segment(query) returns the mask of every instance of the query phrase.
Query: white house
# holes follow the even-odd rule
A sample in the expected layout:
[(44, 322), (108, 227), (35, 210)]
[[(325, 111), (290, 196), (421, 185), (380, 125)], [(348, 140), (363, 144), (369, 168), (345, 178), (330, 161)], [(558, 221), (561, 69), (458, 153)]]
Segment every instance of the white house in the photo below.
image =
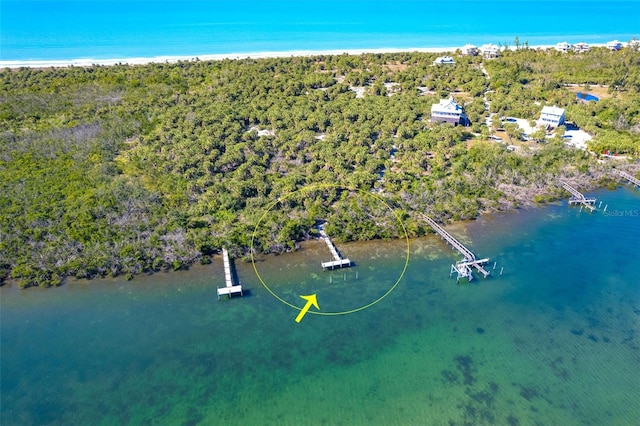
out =
[(547, 127), (551, 127), (555, 128), (563, 124), (565, 120), (565, 110), (562, 108), (555, 106), (543, 106), (540, 117), (538, 121), (542, 126)]
[(483, 44), (480, 49), (483, 57), (488, 58), (495, 58), (499, 56), (499, 48), (497, 45), (491, 44)]
[(460, 48), (461, 52), (465, 55), (474, 56), (478, 55), (479, 51), (477, 47), (475, 45), (471, 44), (466, 44)]
[(615, 41), (610, 41), (606, 43), (606, 46), (609, 50), (614, 51), (620, 50), (623, 46), (621, 42), (617, 40), (613, 40)]
[(455, 62), (453, 58), (449, 56), (443, 56), (436, 58), (433, 63), (435, 65), (441, 65), (446, 64), (450, 65), (455, 64)]
[(447, 122), (455, 125), (460, 124), (466, 126), (469, 124), (468, 119), (464, 113), (463, 108), (450, 97), (449, 99), (442, 99), (439, 103), (431, 105), (431, 122)]
[(555, 49), (558, 51), (565, 53), (571, 50), (572, 46), (572, 45), (567, 42), (560, 42), (556, 44)]
[(636, 49), (640, 49), (640, 40), (636, 39), (638, 38), (632, 38), (627, 44), (628, 47)]
[(580, 42), (573, 45), (573, 51), (577, 53), (583, 53), (588, 52), (590, 48), (589, 44), (588, 44), (584, 42)]

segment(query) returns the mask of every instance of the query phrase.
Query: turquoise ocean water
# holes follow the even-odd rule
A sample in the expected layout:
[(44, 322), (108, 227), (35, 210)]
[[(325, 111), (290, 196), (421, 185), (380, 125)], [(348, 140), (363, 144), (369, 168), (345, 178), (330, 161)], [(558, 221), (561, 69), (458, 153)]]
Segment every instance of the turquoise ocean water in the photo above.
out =
[(0, 61), (99, 59), (168, 56), (194, 57), (198, 55), (276, 51), (446, 47), (457, 47), (467, 44), (499, 43), (513, 45), (515, 37), (532, 45), (554, 44), (560, 41), (602, 43), (615, 39), (625, 41), (640, 35), (640, 2), (633, 0), (523, 0), (519, 1), (495, 0), (481, 1), (461, 0), (456, 2), (407, 0), (380, 1), (266, 0), (207, 1), (73, 0), (1, 0), (0, 5)]
[[(478, 253), (498, 262), (492, 277), (458, 285), (449, 276), (449, 265), (458, 258), (437, 237), (411, 240), (411, 257), (404, 277), (389, 295), (370, 308), (349, 315), (321, 316), (308, 313), (298, 325), (293, 321), (298, 312), (277, 300), (258, 281), (251, 265), (236, 262), (237, 272), (249, 293), (243, 298), (217, 300), (215, 287), (223, 285), (222, 260), (181, 273), (160, 273), (127, 281), (107, 280), (68, 283), (60, 288), (19, 290), (6, 286), (0, 289), (0, 325), (1, 421), (2, 425), (61, 424), (388, 425), (446, 424), (461, 425), (636, 425), (640, 417), (640, 191), (628, 188), (590, 193), (603, 201), (601, 211), (591, 214), (561, 203), (533, 209), (489, 215), (469, 223), (449, 226), (448, 230)], [(402, 242), (372, 242), (339, 245), (342, 252), (358, 263), (353, 269), (323, 273), (318, 263), (329, 255), (322, 242), (309, 242), (299, 253), (258, 259), (256, 268), (275, 294), (296, 304), (300, 294), (317, 293), (322, 312), (353, 308), (383, 295), (403, 269), (406, 245)]]

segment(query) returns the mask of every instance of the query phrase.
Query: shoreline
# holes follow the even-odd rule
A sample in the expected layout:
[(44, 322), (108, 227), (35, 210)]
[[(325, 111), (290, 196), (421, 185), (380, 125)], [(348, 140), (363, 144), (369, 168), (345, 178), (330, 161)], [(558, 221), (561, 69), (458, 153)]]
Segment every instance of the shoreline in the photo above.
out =
[[(174, 56), (170, 55), (146, 57), (105, 58), (101, 59), (89, 58), (62, 59), (26, 60), (0, 60), (0, 69), (35, 68), (66, 67), (75, 66), (79, 67), (104, 66), (111, 66), (120, 64), (133, 65), (144, 65), (156, 63), (174, 63), (184, 61), (211, 61), (255, 59), (301, 57), (351, 55), (374, 54), (385, 54), (409, 52), (428, 53), (454, 53), (463, 46), (450, 46), (448, 47), (379, 48), (348, 49), (316, 50), (269, 51), (259, 52), (218, 53), (199, 55), (180, 55)], [(528, 49), (553, 49), (557, 45), (530, 45)], [(606, 47), (606, 43), (588, 43), (592, 47)], [(516, 46), (502, 46), (500, 49), (517, 50)], [(628, 43), (622, 42), (623, 47), (627, 47)]]
[[(105, 282), (111, 280), (129, 283), (135, 281), (137, 277), (190, 272), (194, 268), (203, 268), (211, 266), (211, 262), (205, 263), (195, 261), (185, 267), (175, 270), (169, 268), (144, 271), (133, 275), (130, 279), (126, 279), (124, 273), (115, 276), (107, 275), (98, 275), (87, 278), (78, 278), (74, 276), (66, 276), (59, 285), (42, 287), (36, 286), (19, 287), (18, 279), (10, 278), (0, 282), (0, 288), (9, 288), (20, 291), (35, 288), (41, 288), (48, 289), (64, 287), (70, 284), (76, 283), (89, 284), (97, 279)], [(506, 203), (500, 208), (482, 211), (478, 216), (471, 219), (451, 220), (442, 225), (449, 227), (466, 227), (480, 218), (495, 214), (515, 214), (521, 210), (545, 208), (569, 198), (552, 198), (541, 202), (530, 201), (519, 204)], [(583, 182), (583, 191), (618, 191), (630, 186), (623, 183), (617, 183), (613, 188), (608, 185), (595, 184), (599, 179)], [(410, 241), (433, 236), (438, 242), (442, 239), (434, 232), (420, 236), (408, 238)], [(375, 243), (382, 240), (356, 240), (348, 243)], [(263, 256), (270, 257), (286, 256), (288, 252), (283, 253), (268, 253)], [(243, 256), (234, 258), (234, 262), (250, 264), (251, 262), (244, 260)], [(221, 258), (221, 254), (217, 253), (210, 256), (212, 262), (214, 258)], [(304, 244), (313, 240), (302, 240), (295, 244)], [(640, 165), (634, 164), (633, 170), (640, 170)], [(402, 237), (392, 241), (403, 241)]]
[(143, 65), (154, 63), (174, 63), (182, 61), (219, 61), (228, 59), (233, 60), (299, 57), (307, 57), (323, 55), (332, 56), (346, 54), (350, 55), (371, 54), (396, 53), (406, 52), (439, 53), (455, 51), (459, 47), (433, 47), (429, 48), (388, 48), (364, 49), (305, 50), (277, 51), (224, 53), (199, 55), (168, 55), (148, 57), (115, 58), (107, 59), (80, 58), (74, 59), (32, 60), (0, 60), (0, 68), (11, 68), (32, 67), (36, 68), (76, 66), (87, 67), (95, 65), (109, 66), (118, 64)]

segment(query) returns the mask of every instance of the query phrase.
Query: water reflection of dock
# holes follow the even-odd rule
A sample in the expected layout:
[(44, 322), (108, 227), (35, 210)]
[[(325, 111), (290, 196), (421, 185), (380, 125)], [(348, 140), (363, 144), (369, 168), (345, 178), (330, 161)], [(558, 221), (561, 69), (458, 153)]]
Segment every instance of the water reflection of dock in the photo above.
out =
[(225, 287), (220, 287), (217, 289), (218, 299), (219, 300), (221, 295), (228, 295), (230, 298), (232, 294), (238, 294), (243, 295), (242, 285), (240, 284), (234, 285), (233, 278), (230, 265), (229, 255), (227, 250), (223, 248), (222, 250), (225, 278)]
[(324, 224), (319, 226), (319, 231), (322, 239), (324, 240), (332, 255), (334, 260), (326, 262), (321, 262), (322, 269), (333, 269), (339, 267), (350, 267), (352, 263), (349, 259), (343, 259), (342, 257), (324, 230)]
[(464, 257), (464, 259), (451, 266), (450, 276), (455, 272), (457, 273), (457, 281), (461, 278), (466, 278), (470, 281), (473, 279), (472, 268), (476, 268), (485, 278), (491, 273), (483, 268), (483, 264), (489, 261), (489, 258), (477, 259), (474, 253), (472, 252), (456, 239), (452, 236), (431, 218), (425, 215), (422, 215), (427, 222), (440, 236), (444, 240), (448, 243)]

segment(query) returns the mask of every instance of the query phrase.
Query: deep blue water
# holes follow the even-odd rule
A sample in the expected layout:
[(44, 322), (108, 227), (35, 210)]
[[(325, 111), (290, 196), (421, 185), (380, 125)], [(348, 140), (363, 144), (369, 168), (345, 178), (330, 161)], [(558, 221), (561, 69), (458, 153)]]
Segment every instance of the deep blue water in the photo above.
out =
[(2, 0), (0, 18), (0, 61), (96, 59), (264, 52), (271, 51), (445, 47), (460, 46), (468, 42), (479, 45), (488, 42), (514, 45), (515, 36), (531, 45), (554, 44), (560, 41), (602, 43), (614, 39), (625, 41), (640, 34), (640, 2), (635, 0), (601, 1), (556, 0), (516, 1), (497, 0), (483, 1), (462, 0), (457, 2), (406, 0), (383, 1), (253, 0), (221, 1), (151, 1), (129, 0), (73, 1)]

